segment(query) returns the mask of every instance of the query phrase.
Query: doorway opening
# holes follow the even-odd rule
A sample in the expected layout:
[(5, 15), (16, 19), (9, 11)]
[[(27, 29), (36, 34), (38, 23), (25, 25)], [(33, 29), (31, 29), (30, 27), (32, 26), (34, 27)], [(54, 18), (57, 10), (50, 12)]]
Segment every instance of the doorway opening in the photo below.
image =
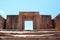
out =
[(24, 21), (24, 30), (33, 30), (33, 21)]

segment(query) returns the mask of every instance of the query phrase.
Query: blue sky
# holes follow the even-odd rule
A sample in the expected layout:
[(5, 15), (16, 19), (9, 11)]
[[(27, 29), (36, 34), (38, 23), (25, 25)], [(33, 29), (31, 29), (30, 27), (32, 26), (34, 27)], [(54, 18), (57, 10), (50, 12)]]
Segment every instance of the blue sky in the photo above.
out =
[(19, 11), (39, 11), (40, 13), (40, 15), (51, 15), (52, 17), (53, 18), (57, 16), (60, 12), (60, 0), (0, 0), (0, 15), (2, 15), (5, 19), (7, 15), (18, 15), (19, 13)]

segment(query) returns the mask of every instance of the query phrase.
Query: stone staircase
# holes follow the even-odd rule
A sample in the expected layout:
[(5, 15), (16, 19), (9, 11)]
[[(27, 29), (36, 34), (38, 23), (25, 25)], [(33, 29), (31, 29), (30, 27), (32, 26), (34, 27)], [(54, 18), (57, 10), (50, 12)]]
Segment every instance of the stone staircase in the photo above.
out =
[(20, 31), (14, 31), (8, 30), (10, 31), (4, 30), (0, 30), (0, 38), (4, 40), (58, 40), (56, 39), (60, 40), (60, 31), (52, 30), (37, 30), (39, 31), (36, 30), (32, 31), (28, 30), (22, 31), (24, 30)]

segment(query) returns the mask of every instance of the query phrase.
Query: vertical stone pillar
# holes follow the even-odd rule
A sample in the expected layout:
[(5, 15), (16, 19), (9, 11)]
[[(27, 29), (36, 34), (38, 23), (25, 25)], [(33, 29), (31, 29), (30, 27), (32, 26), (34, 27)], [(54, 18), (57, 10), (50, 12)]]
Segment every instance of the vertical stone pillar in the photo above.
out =
[(19, 14), (18, 19), (18, 24), (17, 29), (23, 30), (22, 23), (22, 15)]
[(37, 25), (36, 23), (37, 29), (40, 29), (40, 18), (38, 14), (36, 17), (36, 21)]
[(36, 14), (33, 19), (33, 30), (37, 29), (36, 20)]

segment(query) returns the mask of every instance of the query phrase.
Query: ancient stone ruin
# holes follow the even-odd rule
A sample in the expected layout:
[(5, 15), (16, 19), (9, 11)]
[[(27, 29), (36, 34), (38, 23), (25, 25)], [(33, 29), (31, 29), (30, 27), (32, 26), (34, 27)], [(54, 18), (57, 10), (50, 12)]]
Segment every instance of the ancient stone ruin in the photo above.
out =
[[(5, 19), (0, 15), (0, 38), (4, 38), (0, 40), (60, 40), (60, 14), (56, 16), (54, 19), (51, 19), (51, 15), (40, 15), (39, 12), (19, 12), (19, 15), (7, 15), (7, 18)], [(33, 21), (33, 30), (24, 30), (24, 28), (25, 26), (24, 26), (24, 21)], [(59, 38), (56, 38), (56, 37), (59, 37)], [(8, 38), (6, 39), (6, 37)], [(20, 35), (20, 36), (19, 35)], [(22, 35), (22, 36), (21, 36)], [(23, 35), (24, 35), (24, 36)], [(2, 37), (3, 36), (3, 37)], [(19, 36), (19, 37), (18, 36)]]

